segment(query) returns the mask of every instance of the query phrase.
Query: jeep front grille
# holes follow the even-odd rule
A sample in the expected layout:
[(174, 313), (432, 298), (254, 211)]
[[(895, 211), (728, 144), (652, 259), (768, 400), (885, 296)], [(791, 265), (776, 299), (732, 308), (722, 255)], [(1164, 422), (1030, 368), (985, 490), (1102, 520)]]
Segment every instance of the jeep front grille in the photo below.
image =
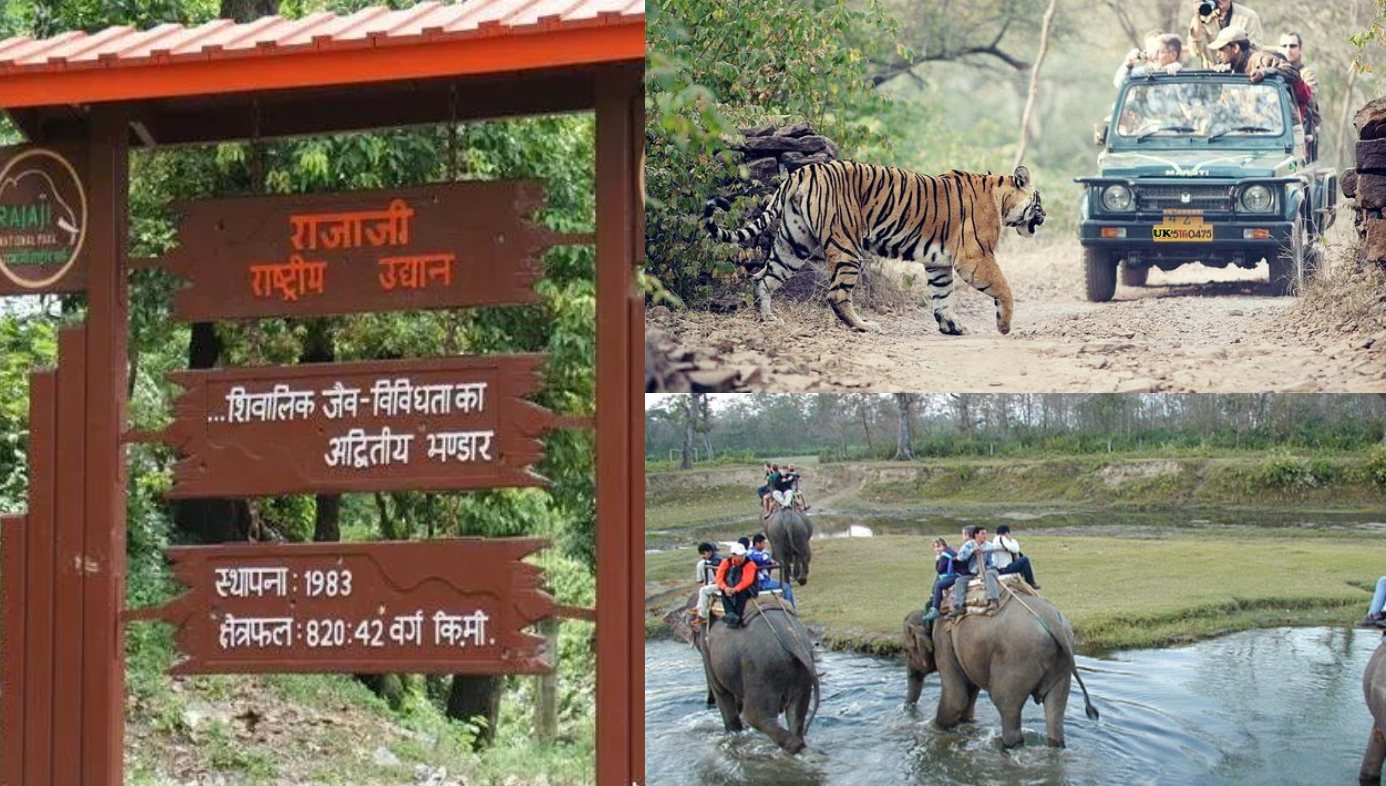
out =
[(1230, 188), (1226, 186), (1192, 185), (1172, 184), (1174, 185), (1144, 185), (1136, 187), (1138, 209), (1144, 211), (1155, 211), (1167, 209), (1182, 209), (1216, 211), (1231, 211), (1233, 207), (1233, 199)]

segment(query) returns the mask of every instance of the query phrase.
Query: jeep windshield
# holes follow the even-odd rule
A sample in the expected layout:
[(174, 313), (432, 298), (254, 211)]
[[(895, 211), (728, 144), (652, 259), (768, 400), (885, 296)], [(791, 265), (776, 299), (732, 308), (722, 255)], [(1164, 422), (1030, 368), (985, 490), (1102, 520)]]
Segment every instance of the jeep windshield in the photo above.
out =
[(1285, 119), (1280, 89), (1277, 85), (1264, 82), (1258, 84), (1220, 81), (1174, 82), (1157, 81), (1130, 85), (1120, 106), (1116, 128), (1118, 136), (1134, 142), (1172, 138), (1179, 139), (1200, 138), (1212, 144), (1230, 137), (1280, 137), (1284, 132)]

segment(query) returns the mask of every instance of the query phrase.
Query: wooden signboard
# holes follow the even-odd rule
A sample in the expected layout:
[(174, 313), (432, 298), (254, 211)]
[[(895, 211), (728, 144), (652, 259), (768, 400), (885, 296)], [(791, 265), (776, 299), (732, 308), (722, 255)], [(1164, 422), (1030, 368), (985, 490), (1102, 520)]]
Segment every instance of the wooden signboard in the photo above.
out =
[(300, 316), (531, 303), (539, 299), (532, 287), (542, 272), (542, 253), (552, 245), (590, 241), (590, 237), (558, 235), (528, 220), (544, 203), (541, 183), (530, 181), (475, 181), (376, 191), (206, 200), (174, 206), (184, 214), (179, 227), (180, 245), (164, 257), (143, 263), (165, 269), (188, 281), (175, 295), (174, 316), (184, 321), (285, 316)]
[(183, 458), (176, 464), (170, 498), (270, 496), (288, 494), (404, 490), (437, 491), (545, 485), (545, 479), (527, 470), (543, 456), (539, 436), (554, 428), (585, 426), (588, 420), (558, 416), (524, 398), (540, 389), (543, 354), (482, 356), (172, 372), (169, 378), (187, 390), (175, 401), (175, 421), (161, 433), (132, 437), (169, 442)]
[(74, 148), (57, 149), (24, 145), (0, 149), (0, 294), (41, 294), (82, 291), (85, 283), (85, 272), (79, 261), (86, 242), (88, 215), (84, 152)]
[(540, 539), (448, 538), (428, 541), (348, 544), (257, 544), (167, 548), (175, 575), (189, 590), (164, 606), (128, 612), (127, 619), (159, 619), (177, 625), (176, 643), (186, 658), (172, 667), (172, 674), (319, 672), (541, 673), (553, 669), (540, 654), (545, 639), (522, 629), (559, 611), (550, 596), (542, 590), (542, 570), (521, 560), (548, 545)]

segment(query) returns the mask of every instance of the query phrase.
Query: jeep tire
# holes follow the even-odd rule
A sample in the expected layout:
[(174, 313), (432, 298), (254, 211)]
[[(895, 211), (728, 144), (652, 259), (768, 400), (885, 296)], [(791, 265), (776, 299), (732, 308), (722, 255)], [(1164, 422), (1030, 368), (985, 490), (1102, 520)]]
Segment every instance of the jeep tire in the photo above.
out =
[(1147, 285), (1150, 269), (1149, 265), (1131, 266), (1128, 261), (1123, 261), (1120, 265), (1120, 284), (1133, 287), (1143, 287)]
[(1117, 259), (1114, 254), (1104, 249), (1089, 247), (1084, 247), (1084, 258), (1087, 300), (1094, 302), (1106, 302), (1111, 300), (1115, 293), (1117, 278)]

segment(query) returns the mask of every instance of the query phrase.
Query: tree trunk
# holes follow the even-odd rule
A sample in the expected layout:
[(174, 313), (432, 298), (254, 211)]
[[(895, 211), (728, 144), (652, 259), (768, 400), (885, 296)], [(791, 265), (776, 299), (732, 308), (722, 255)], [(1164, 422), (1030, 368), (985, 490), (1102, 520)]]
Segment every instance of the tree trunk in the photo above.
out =
[(694, 467), (692, 460), (697, 421), (697, 407), (696, 402), (691, 395), (687, 395), (683, 403), (684, 407), (684, 436), (680, 470), (690, 470)]
[(473, 744), (473, 750), (480, 750), (490, 746), (494, 738), (504, 677), (491, 675), (454, 675), (447, 703), (447, 714), (450, 718), (479, 724), (479, 733)]
[[(242, 499), (225, 499), (212, 498), (184, 500), (173, 504), (174, 529), (189, 536), (193, 543), (210, 544), (247, 540), (251, 530), (252, 517), (248, 503)], [(215, 367), (223, 348), (212, 323), (193, 323), (189, 343), (189, 369), (209, 369)]]
[(1057, 0), (1050, 0), (1049, 6), (1043, 18), (1040, 45), (1036, 60), (1032, 69), (1028, 96), (1024, 112), (1022, 117), (1020, 141), (1014, 166), (1018, 167), (1023, 163), (1029, 140), (1030, 122), (1038, 88), (1039, 73), (1046, 55), (1054, 16), (1056, 11)]
[(867, 443), (868, 451), (868, 455), (874, 452), (874, 447), (869, 428), (869, 423), (865, 405), (859, 401), (858, 410)]
[[(335, 344), (329, 321), (322, 319), (308, 321), (303, 351), (300, 359), (300, 363), (326, 363), (335, 361)], [(316, 496), (315, 524), (313, 541), (318, 542), (340, 542), (340, 495), (320, 494)]]
[(910, 394), (904, 393), (893, 393), (898, 413), (897, 452), (893, 459), (899, 461), (910, 461), (914, 459), (911, 446), (912, 440), (912, 433), (910, 419)]

